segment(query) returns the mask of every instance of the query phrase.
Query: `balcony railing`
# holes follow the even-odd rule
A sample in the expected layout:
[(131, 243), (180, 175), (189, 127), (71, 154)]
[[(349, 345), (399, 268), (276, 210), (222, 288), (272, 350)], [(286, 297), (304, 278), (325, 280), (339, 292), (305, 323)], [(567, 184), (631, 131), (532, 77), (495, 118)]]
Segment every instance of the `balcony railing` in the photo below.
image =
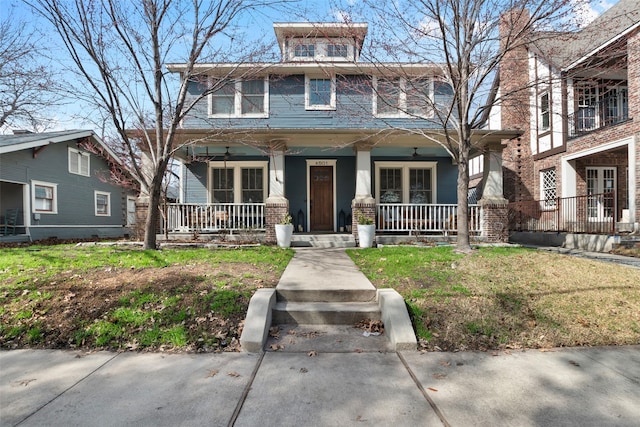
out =
[[(382, 232), (436, 233), (457, 232), (457, 204), (378, 204), (377, 209), (377, 231)], [(481, 206), (475, 205), (469, 205), (469, 233), (476, 234), (481, 234)]]
[(562, 232), (575, 233), (606, 234), (614, 234), (617, 217), (617, 206), (615, 194), (611, 192), (606, 193), (574, 197), (514, 202), (509, 204), (509, 230), (516, 231)]
[(213, 204), (167, 204), (164, 229), (169, 232), (207, 232), (232, 231), (250, 229), (259, 231), (265, 229), (265, 203), (244, 203), (240, 204), (228, 203), (215, 203)]
[(629, 119), (627, 105), (616, 102), (614, 97), (611, 101), (608, 99), (587, 107), (582, 107), (568, 116), (568, 137), (573, 138), (601, 128), (621, 123)]

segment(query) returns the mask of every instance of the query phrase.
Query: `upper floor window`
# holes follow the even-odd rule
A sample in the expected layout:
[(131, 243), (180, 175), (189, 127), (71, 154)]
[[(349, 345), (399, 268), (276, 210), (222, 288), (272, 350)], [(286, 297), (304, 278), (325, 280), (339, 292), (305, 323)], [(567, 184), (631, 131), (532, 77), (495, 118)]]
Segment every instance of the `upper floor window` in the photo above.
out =
[(220, 85), (218, 89), (212, 92), (209, 97), (209, 115), (213, 117), (268, 117), (268, 77), (264, 78), (239, 80), (222, 82), (213, 82)]
[(543, 131), (549, 130), (550, 126), (550, 99), (549, 94), (550, 93), (546, 92), (539, 96), (539, 122), (540, 130)]
[(378, 78), (374, 78), (373, 112), (378, 117), (429, 117), (432, 115), (433, 97), (433, 80), (422, 78), (414, 79), (398, 78), (392, 79)]
[(305, 107), (309, 110), (331, 110), (336, 108), (336, 86), (335, 77), (328, 78), (324, 77), (317, 78), (306, 76), (305, 79)]
[(315, 55), (315, 45), (313, 44), (297, 44), (294, 48), (294, 56), (297, 57), (302, 57), (313, 58)]
[(57, 184), (38, 181), (32, 181), (32, 204), (34, 213), (40, 213), (57, 214)]
[(90, 155), (86, 153), (73, 148), (68, 148), (68, 168), (70, 173), (86, 176), (90, 176)]
[(96, 191), (94, 192), (95, 212), (95, 216), (110, 216), (111, 211), (110, 202), (110, 193), (106, 192)]
[(327, 47), (327, 56), (330, 57), (342, 57), (346, 58), (348, 54), (347, 51), (347, 45), (343, 44), (328, 44)]

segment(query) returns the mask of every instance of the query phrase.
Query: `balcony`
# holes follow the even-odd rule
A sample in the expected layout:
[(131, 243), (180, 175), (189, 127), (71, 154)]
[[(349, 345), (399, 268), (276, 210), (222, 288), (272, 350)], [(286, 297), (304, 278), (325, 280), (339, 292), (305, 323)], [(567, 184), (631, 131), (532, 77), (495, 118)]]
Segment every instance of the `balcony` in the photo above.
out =
[(629, 119), (628, 112), (628, 104), (615, 97), (612, 97), (588, 106), (582, 107), (568, 116), (568, 120), (567, 125), (569, 138), (575, 138), (593, 131), (624, 122)]

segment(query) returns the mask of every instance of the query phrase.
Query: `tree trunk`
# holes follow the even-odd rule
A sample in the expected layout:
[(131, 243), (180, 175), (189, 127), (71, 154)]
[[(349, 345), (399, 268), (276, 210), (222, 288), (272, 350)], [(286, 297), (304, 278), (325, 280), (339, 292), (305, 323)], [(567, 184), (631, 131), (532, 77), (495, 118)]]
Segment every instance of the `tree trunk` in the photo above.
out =
[(468, 205), (469, 171), (468, 167), (470, 140), (464, 137), (460, 147), (458, 165), (457, 194), (457, 237), (456, 252), (467, 253), (472, 252), (469, 236)]

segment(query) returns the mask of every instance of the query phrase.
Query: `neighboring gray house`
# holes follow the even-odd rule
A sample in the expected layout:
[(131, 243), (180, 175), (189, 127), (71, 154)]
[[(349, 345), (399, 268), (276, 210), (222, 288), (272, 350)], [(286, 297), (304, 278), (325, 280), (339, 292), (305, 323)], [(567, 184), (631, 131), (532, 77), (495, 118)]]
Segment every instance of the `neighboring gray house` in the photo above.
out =
[[(128, 235), (135, 219), (135, 195), (131, 191), (109, 182), (110, 171), (117, 163), (115, 156), (91, 130), (70, 130), (66, 131), (39, 133), (19, 133), (12, 135), (0, 135), (0, 241), (15, 241), (40, 240), (54, 237), (59, 239), (80, 238), (116, 238)], [(95, 153), (106, 153), (105, 157)]]

